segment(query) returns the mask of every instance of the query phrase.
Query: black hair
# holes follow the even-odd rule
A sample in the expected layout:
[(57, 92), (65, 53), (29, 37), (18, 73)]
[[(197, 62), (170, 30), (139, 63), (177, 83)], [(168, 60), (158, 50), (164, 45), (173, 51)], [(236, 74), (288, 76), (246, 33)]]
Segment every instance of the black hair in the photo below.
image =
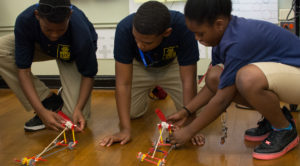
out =
[(232, 9), (232, 4), (231, 0), (188, 0), (185, 6), (184, 11), (185, 17), (190, 20), (195, 21), (199, 24), (207, 23), (212, 25), (219, 16), (222, 16), (230, 18)]
[(61, 23), (68, 19), (70, 15), (72, 5), (71, 7), (71, 5), (70, 0), (40, 0), (38, 6), (37, 11), (38, 9), (39, 15), (40, 17), (45, 18), (49, 21), (53, 23)]
[(133, 21), (133, 25), (134, 27), (139, 33), (147, 35), (154, 35), (152, 34), (158, 35), (162, 34), (166, 29), (170, 27), (170, 22), (171, 18), (170, 17), (170, 13), (167, 7), (163, 4), (159, 2), (155, 1), (148, 1), (140, 6), (135, 15)]

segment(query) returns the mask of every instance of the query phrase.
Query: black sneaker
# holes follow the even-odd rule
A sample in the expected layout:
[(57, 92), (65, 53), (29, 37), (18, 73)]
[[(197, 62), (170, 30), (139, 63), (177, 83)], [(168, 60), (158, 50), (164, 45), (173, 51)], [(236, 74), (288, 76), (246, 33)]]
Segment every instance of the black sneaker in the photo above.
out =
[(26, 122), (24, 126), (24, 130), (29, 132), (41, 130), (45, 128), (45, 126), (42, 121), (39, 117), (38, 115), (35, 115), (33, 118)]
[(251, 128), (245, 131), (245, 134), (244, 139), (248, 141), (261, 141), (268, 137), (268, 136), (272, 130), (272, 127), (270, 123), (267, 119), (264, 118), (258, 122), (257, 125), (259, 125), (255, 128)]
[(292, 125), (293, 129), (291, 130), (281, 130), (279, 131), (273, 130), (270, 134), (260, 145), (255, 148), (253, 153), (252, 156), (257, 159), (267, 160), (279, 158), (298, 145), (299, 141), (299, 139), (294, 122), (290, 121)]
[[(52, 110), (53, 112), (57, 112), (58, 110), (62, 108), (63, 102), (63, 101), (60, 95), (57, 95), (53, 93), (51, 96), (43, 100), (42, 103), (45, 108), (49, 110)], [(25, 123), (24, 128), (25, 131), (36, 131), (41, 130), (45, 128), (45, 126), (42, 121), (38, 116), (39, 115), (35, 115), (34, 117)]]
[[(272, 131), (272, 127), (270, 123), (267, 119), (264, 118), (257, 123), (259, 125), (255, 128), (252, 128), (245, 131), (245, 134), (244, 139), (248, 141), (262, 141), (267, 138), (271, 131)], [(285, 107), (282, 108), (282, 109), (284, 116), (285, 114), (286, 119), (291, 120), (293, 119), (292, 115), (291, 115), (289, 110)]]

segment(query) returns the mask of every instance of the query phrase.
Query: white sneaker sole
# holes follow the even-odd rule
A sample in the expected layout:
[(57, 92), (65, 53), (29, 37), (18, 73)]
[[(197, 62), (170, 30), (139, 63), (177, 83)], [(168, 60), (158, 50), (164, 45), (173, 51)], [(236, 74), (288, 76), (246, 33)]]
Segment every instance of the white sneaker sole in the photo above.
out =
[(45, 126), (43, 123), (42, 125), (34, 126), (28, 126), (24, 125), (24, 130), (27, 131), (37, 131), (45, 128)]

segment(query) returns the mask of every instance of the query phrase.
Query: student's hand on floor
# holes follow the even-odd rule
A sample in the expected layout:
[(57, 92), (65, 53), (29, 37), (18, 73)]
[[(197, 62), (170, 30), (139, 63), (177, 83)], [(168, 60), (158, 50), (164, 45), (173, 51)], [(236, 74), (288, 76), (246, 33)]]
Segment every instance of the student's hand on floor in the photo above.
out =
[(46, 110), (42, 112), (38, 114), (38, 115), (46, 126), (51, 129), (55, 130), (57, 131), (62, 130), (65, 128), (61, 125), (66, 122), (65, 121), (61, 116), (60, 117), (57, 113), (50, 111)]
[(191, 138), (191, 141), (193, 145), (197, 146), (201, 146), (205, 144), (205, 139), (204, 135), (200, 134), (197, 134)]
[(167, 122), (179, 127), (180, 127), (184, 126), (186, 122), (188, 119), (186, 112), (183, 110), (178, 112), (177, 112), (167, 117)]
[(171, 143), (172, 144), (177, 146), (178, 147), (183, 145), (192, 138), (191, 131), (190, 133), (186, 127), (184, 128), (178, 129), (173, 132), (170, 137)]
[(73, 117), (73, 119), (74, 125), (78, 126), (74, 129), (77, 131), (82, 132), (85, 126), (85, 120), (81, 111), (82, 110), (74, 110)]
[(108, 147), (112, 145), (113, 143), (120, 142), (121, 145), (123, 145), (129, 142), (131, 138), (131, 134), (130, 131), (126, 130), (123, 130), (119, 132), (114, 134), (115, 135), (110, 135), (105, 137), (102, 139), (101, 139), (99, 144), (102, 146), (106, 146)]

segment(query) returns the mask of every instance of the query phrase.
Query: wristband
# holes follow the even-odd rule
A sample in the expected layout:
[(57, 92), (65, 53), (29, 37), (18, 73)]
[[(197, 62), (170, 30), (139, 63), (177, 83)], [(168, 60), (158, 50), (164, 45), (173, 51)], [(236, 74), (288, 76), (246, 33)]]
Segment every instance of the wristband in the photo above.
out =
[(184, 106), (183, 105), (183, 109), (188, 113), (188, 116), (191, 116), (192, 115), (191, 111)]

